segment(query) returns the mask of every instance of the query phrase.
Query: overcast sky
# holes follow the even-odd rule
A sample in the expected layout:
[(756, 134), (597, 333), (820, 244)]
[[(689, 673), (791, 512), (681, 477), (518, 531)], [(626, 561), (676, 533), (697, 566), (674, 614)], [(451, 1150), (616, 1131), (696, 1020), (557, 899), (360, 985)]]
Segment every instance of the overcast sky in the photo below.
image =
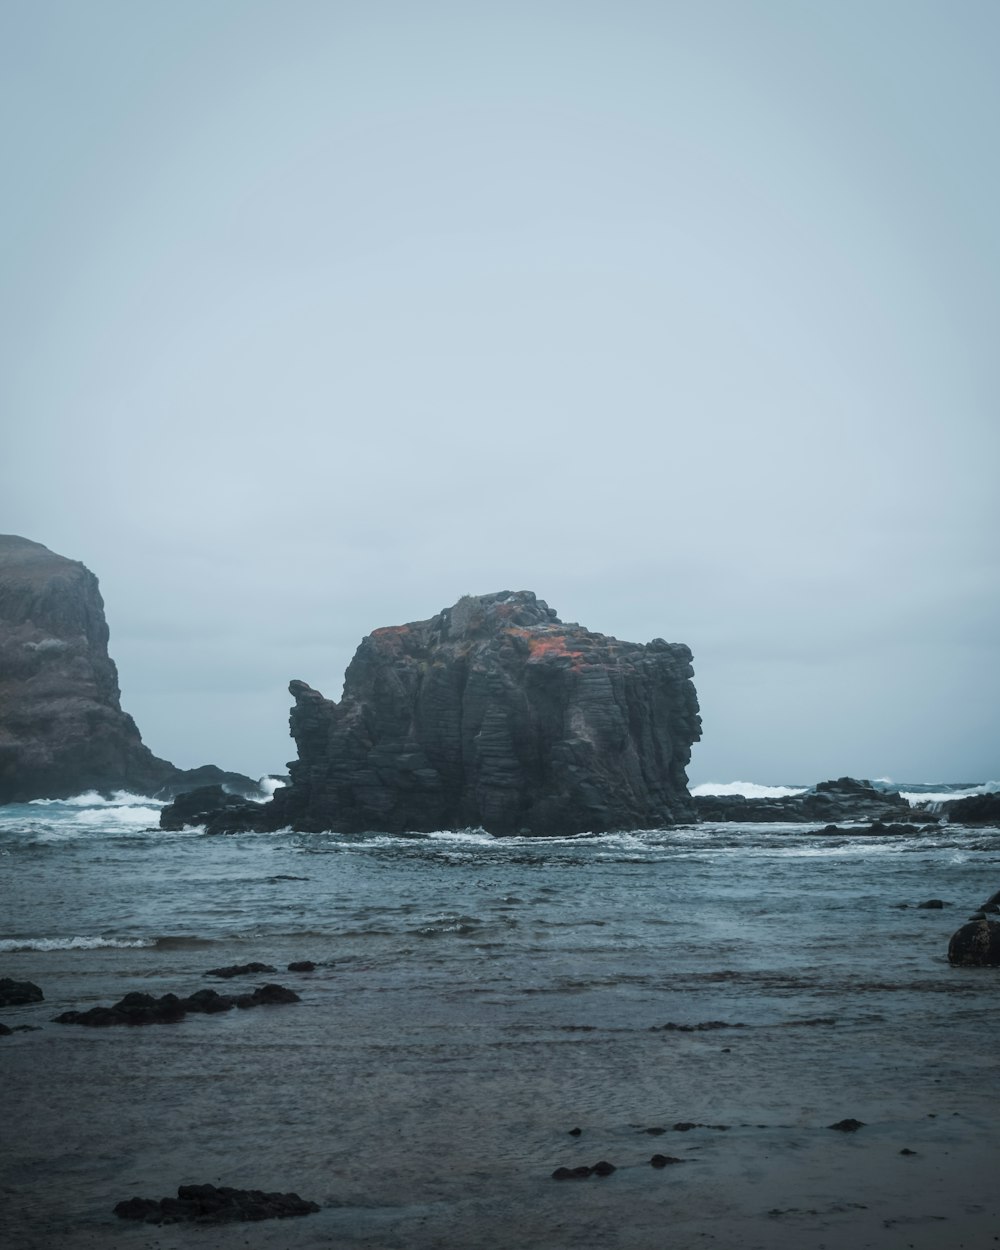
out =
[(704, 727), (690, 781), (807, 782), (845, 774), (906, 780), (986, 780), (1000, 775), (1000, 445), (1000, 5), (993, 0), (600, 0), (268, 0), (0, 0), (0, 412), (0, 526), (85, 563), (100, 577), (126, 707), (153, 751), (186, 767), (209, 761), (258, 775), (290, 760), (287, 680), (300, 677), (335, 699), (357, 642), (374, 627), (428, 617), (466, 593), (531, 588), (568, 620), (636, 642), (660, 636), (692, 646)]

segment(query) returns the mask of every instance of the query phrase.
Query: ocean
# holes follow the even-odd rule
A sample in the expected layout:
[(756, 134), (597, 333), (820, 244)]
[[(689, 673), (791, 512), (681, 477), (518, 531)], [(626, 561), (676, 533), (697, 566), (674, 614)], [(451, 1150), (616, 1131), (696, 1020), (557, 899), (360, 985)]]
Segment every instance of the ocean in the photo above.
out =
[[(409, 836), (275, 833), (225, 836), (159, 831), (157, 803), (123, 794), (0, 807), (0, 975), (40, 985), (44, 1003), (0, 1009), (0, 1022), (18, 1030), (0, 1040), (4, 1086), (0, 1159), (0, 1244), (9, 1250), (89, 1247), (515, 1250), (801, 1247), (980, 1247), (995, 1243), (1000, 1213), (995, 1177), (1000, 1139), (1000, 1052), (993, 1027), (1000, 970), (952, 969), (945, 958), (950, 934), (1000, 886), (1000, 830), (943, 825), (914, 837), (828, 836), (801, 826), (721, 824), (565, 838), (494, 838), (473, 831)], [(174, 1195), (179, 1184), (204, 1183), (297, 1192), (322, 1210), (299, 1219), (216, 1227), (132, 1225), (111, 1214), (120, 1199)], [(93, 1029), (51, 1022), (59, 1012), (115, 1002), (129, 991), (186, 995), (209, 985), (232, 994), (271, 981), (294, 988), (302, 1002), (134, 1028)], [(205, 971), (256, 960), (277, 972), (217, 983)], [(554, 1168), (613, 1163), (609, 1176), (556, 1182)], [(899, 786), (932, 803), (976, 786)], [(849, 1134), (828, 1127), (850, 1117), (865, 1126)], [(312, 973), (285, 970), (299, 959), (316, 963)], [(654, 1169), (654, 1153), (680, 1162)]]

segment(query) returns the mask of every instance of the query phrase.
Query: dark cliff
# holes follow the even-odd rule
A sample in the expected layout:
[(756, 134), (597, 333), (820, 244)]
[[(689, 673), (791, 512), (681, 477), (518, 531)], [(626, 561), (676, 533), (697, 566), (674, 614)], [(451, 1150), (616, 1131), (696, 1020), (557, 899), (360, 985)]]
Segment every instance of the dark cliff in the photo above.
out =
[(28, 801), (37, 798), (62, 798), (86, 791), (173, 792), (212, 780), (226, 780), (253, 794), (258, 786), (248, 778), (210, 768), (188, 772), (154, 756), (144, 744), (134, 720), (121, 709), (117, 669), (108, 652), (109, 633), (97, 579), (81, 562), (69, 560), (28, 539), (0, 534), (0, 803)]
[(265, 817), (270, 828), (288, 824), (301, 829), (420, 831), (480, 826), (493, 833), (560, 834), (658, 826), (693, 819), (685, 772), (700, 726), (689, 648), (657, 639), (646, 645), (623, 642), (558, 620), (556, 613), (530, 591), (466, 597), (429, 620), (376, 630), (362, 642), (346, 674), (343, 698), (336, 704), (298, 680), (289, 687), (296, 701), (289, 720), (299, 759), (290, 764), (291, 785), (277, 793)]

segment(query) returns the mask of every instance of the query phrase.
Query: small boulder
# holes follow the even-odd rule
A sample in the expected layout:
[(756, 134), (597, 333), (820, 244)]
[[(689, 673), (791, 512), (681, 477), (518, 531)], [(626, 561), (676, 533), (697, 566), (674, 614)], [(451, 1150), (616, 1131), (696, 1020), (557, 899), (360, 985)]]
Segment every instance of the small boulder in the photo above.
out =
[(831, 1129), (847, 1133), (849, 1132), (853, 1133), (865, 1126), (865, 1122), (852, 1118), (848, 1118), (827, 1126)]
[(227, 979), (244, 975), (254, 975), (262, 973), (272, 973), (276, 971), (276, 967), (258, 962), (252, 962), (245, 964), (222, 967), (206, 971), (203, 975)]
[(943, 909), (946, 905), (942, 899), (932, 898), (918, 904), (918, 909)]
[(314, 962), (309, 960), (293, 961), (287, 965), (287, 970), (293, 972), (309, 972), (314, 971), (316, 966)]
[(1000, 967), (1000, 922), (987, 919), (982, 919), (966, 923), (951, 936), (948, 949), (948, 962), (954, 966), (973, 967)]
[(16, 981), (9, 978), (0, 978), (0, 1007), (28, 1004), (45, 1000), (42, 991), (37, 985), (27, 981)]

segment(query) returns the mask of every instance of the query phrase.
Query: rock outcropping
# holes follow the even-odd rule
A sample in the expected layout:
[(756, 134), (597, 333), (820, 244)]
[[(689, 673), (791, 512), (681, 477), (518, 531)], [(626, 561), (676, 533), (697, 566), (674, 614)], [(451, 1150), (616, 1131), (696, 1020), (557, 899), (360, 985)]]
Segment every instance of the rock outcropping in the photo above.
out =
[(289, 719), (299, 758), (290, 764), (291, 783), (265, 808), (267, 828), (291, 825), (302, 830), (405, 832), (481, 826), (494, 834), (557, 835), (622, 828), (653, 827), (693, 819), (685, 769), (701, 729), (689, 648), (657, 639), (645, 645), (628, 643), (559, 621), (556, 613), (529, 591), (467, 596), (429, 620), (376, 630), (362, 642), (346, 674), (343, 699), (335, 704), (300, 680), (290, 683), (295, 705)]
[(751, 822), (826, 823), (838, 821), (878, 821), (890, 823), (906, 819), (914, 814), (909, 802), (897, 792), (879, 790), (869, 781), (844, 777), (821, 782), (801, 794), (774, 798), (733, 795), (701, 795), (694, 798), (693, 803), (699, 822)]
[(38, 798), (62, 798), (87, 791), (128, 790), (139, 794), (173, 793), (210, 781), (224, 781), (247, 795), (259, 791), (255, 781), (216, 769), (182, 770), (154, 755), (143, 743), (135, 721), (121, 709), (117, 670), (108, 653), (109, 633), (97, 579), (82, 563), (59, 556), (42, 545), (18, 536), (4, 535), (0, 537), (0, 803), (23, 802)]

